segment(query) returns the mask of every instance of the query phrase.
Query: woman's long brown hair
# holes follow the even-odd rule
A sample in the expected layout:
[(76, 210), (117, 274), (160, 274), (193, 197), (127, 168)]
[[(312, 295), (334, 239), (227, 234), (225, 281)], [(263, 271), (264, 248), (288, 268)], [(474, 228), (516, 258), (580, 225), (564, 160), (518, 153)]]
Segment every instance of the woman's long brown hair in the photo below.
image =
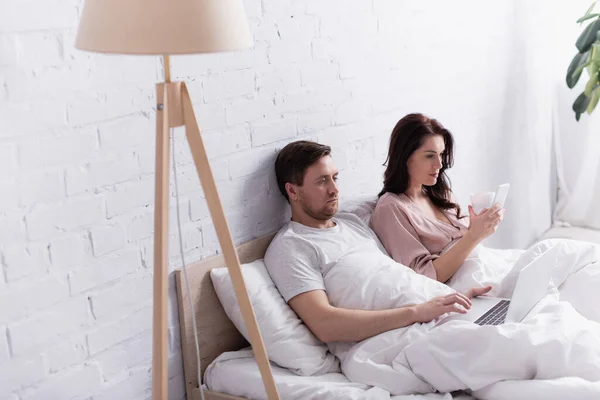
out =
[(442, 164), (436, 184), (432, 186), (423, 186), (424, 193), (429, 197), (434, 205), (440, 209), (445, 210), (455, 209), (457, 218), (462, 218), (460, 206), (451, 201), (450, 181), (445, 171), (453, 166), (454, 161), (453, 156), (454, 141), (451, 133), (436, 120), (414, 112), (405, 116), (397, 123), (392, 132), (390, 140), (388, 155), (385, 164), (386, 168), (384, 176), (384, 184), (379, 197), (388, 192), (399, 194), (403, 193), (409, 188), (408, 159), (418, 148), (422, 146), (426, 138), (432, 135), (439, 135), (443, 137), (445, 145), (445, 150), (442, 156)]

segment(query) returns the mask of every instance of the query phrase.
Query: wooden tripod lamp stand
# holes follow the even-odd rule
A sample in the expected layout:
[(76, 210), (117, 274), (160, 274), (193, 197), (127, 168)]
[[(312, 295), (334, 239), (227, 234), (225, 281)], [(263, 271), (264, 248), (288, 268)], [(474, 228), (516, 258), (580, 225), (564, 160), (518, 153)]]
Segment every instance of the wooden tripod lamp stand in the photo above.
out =
[(185, 126), (186, 135), (216, 231), (230, 275), (267, 394), (270, 400), (279, 398), (266, 352), (241, 271), (239, 259), (227, 223), (194, 113), (188, 90), (184, 82), (171, 82), (169, 55), (223, 52), (252, 47), (252, 39), (245, 16), (242, 0), (85, 0), (75, 47), (83, 50), (102, 53), (153, 55), (162, 56), (164, 60), (165, 82), (156, 84), (157, 98), (154, 262), (153, 317), (153, 400), (167, 400), (167, 372), (168, 350), (167, 346), (168, 258), (169, 165), (170, 128)]

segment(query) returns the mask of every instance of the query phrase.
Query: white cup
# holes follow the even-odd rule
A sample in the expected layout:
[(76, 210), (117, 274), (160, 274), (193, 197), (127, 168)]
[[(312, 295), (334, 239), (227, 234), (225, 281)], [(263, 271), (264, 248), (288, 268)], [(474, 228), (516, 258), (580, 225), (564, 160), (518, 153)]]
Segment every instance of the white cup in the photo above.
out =
[(478, 214), (485, 208), (489, 208), (493, 205), (493, 201), (495, 196), (495, 192), (483, 192), (471, 194), (471, 205), (475, 213)]

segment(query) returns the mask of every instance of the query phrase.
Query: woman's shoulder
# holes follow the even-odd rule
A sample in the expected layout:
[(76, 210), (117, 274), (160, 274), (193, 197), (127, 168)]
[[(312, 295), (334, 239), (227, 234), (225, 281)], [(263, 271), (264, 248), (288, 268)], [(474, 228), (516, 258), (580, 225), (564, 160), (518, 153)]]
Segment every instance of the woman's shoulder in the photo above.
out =
[(398, 194), (387, 192), (380, 197), (377, 203), (376, 208), (384, 209), (384, 208), (388, 209), (393, 208), (399, 208), (403, 210), (410, 205), (410, 200), (403, 194)]
[(410, 201), (405, 195), (401, 194), (396, 194), (388, 192), (382, 195), (379, 199), (373, 212), (373, 217), (378, 216), (383, 217), (391, 213), (396, 214), (400, 213), (405, 214), (409, 214), (410, 205)]

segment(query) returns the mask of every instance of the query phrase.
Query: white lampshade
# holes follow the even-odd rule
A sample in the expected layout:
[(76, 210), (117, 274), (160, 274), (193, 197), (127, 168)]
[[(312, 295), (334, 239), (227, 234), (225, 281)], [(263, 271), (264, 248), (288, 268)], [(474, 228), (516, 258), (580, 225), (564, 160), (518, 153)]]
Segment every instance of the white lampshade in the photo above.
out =
[(251, 47), (253, 42), (245, 15), (242, 0), (85, 0), (75, 46), (82, 50), (105, 53), (160, 55), (205, 53), (239, 50)]

